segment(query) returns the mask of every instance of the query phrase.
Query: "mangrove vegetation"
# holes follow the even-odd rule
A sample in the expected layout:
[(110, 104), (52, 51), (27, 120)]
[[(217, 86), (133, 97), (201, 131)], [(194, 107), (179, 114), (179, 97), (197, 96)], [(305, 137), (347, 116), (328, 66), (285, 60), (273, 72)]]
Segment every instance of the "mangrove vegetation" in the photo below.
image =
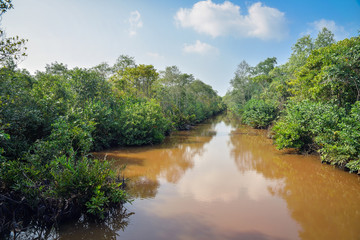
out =
[(234, 77), (231, 81), (231, 88), (223, 99), (230, 110), (241, 117), (243, 122), (255, 128), (270, 128), (274, 142), (278, 149), (291, 148), (303, 152), (319, 152), (322, 161), (344, 168), (349, 171), (359, 173), (360, 165), (360, 36), (336, 42), (333, 33), (324, 27), (314, 40), (309, 34), (299, 38), (292, 48), (293, 52), (286, 64), (278, 65), (275, 57), (266, 59), (253, 67), (243, 60), (238, 66)]
[[(224, 110), (225, 105), (212, 87), (195, 78), (190, 74), (183, 73), (175, 66), (168, 67), (163, 71), (158, 71), (151, 65), (137, 64), (132, 57), (121, 55), (113, 65), (102, 63), (91, 68), (68, 68), (66, 64), (56, 62), (47, 65), (44, 71), (38, 71), (31, 75), (27, 70), (18, 68), (17, 63), (26, 56), (25, 40), (18, 37), (6, 38), (2, 31), (0, 46), (1, 60), (0, 78), (0, 232), (19, 231), (26, 226), (23, 216), (34, 216), (36, 220), (51, 223), (83, 214), (89, 217), (104, 219), (111, 208), (116, 207), (130, 200), (123, 187), (124, 181), (113, 171), (109, 162), (92, 159), (90, 152), (116, 146), (156, 144), (162, 142), (165, 136), (175, 129), (188, 129), (192, 125), (200, 122)], [(1, 1), (1, 15), (13, 7), (11, 1)]]

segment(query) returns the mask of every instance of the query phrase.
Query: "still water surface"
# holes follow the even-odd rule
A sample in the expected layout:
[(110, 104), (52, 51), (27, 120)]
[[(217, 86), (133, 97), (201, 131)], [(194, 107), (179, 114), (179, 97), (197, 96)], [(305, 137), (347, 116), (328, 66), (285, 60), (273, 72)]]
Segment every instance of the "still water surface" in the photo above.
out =
[(58, 233), (59, 239), (145, 239), (149, 240), (167, 239), (207, 239), (360, 239), (360, 177), (320, 163), (317, 156), (303, 156), (276, 150), (266, 135), (266, 131), (252, 129), (240, 125), (225, 116), (219, 116), (195, 127), (192, 131), (174, 132), (162, 145), (114, 149), (99, 153), (98, 158), (107, 155), (107, 159), (114, 159), (114, 165), (120, 169), (123, 164), (128, 164), (123, 174), (131, 179), (127, 186), (134, 199), (133, 204), (126, 204), (126, 209), (121, 214), (117, 213), (104, 224), (79, 223), (62, 226)]

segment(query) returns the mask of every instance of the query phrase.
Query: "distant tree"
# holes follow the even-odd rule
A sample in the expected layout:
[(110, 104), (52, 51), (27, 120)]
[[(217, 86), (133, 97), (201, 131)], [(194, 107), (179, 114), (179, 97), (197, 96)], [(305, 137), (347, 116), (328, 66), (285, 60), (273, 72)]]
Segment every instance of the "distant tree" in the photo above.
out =
[(274, 68), (277, 63), (277, 61), (276, 57), (271, 57), (273, 58), (268, 58), (265, 60), (259, 63), (254, 67), (252, 71), (255, 76), (260, 75), (269, 75), (269, 72)]
[(126, 92), (136, 96), (142, 96), (150, 98), (152, 95), (152, 86), (155, 81), (159, 75), (153, 65), (148, 65), (140, 64), (139, 66), (133, 67), (128, 67), (116, 73), (111, 79), (114, 83), (116, 88), (121, 91), (125, 93)]
[(91, 69), (97, 72), (101, 75), (106, 79), (110, 77), (113, 73), (113, 69), (108, 63), (104, 62), (100, 63)]
[[(165, 71), (161, 73), (161, 77), (160, 82), (162, 94), (163, 92), (164, 96), (159, 97), (161, 102), (163, 106), (165, 105), (169, 106), (174, 104), (179, 110), (181, 112), (186, 108), (186, 102), (187, 86), (195, 80), (193, 75), (184, 73), (181, 73), (177, 66), (169, 66), (171, 67), (166, 67)], [(169, 96), (167, 99), (165, 96)]]
[(315, 50), (316, 49), (317, 49), (328, 46), (336, 42), (334, 38), (334, 34), (331, 31), (324, 27), (321, 32), (319, 32), (317, 37), (314, 43)]
[(233, 92), (233, 96), (235, 93), (237, 101), (239, 101), (239, 104), (243, 104), (247, 101), (251, 99), (252, 90), (251, 71), (251, 67), (247, 62), (243, 60), (238, 66), (235, 72), (235, 75), (233, 79), (232, 78), (230, 82)]
[(261, 87), (263, 91), (267, 88), (270, 83), (271, 83), (272, 79), (269, 73), (274, 69), (277, 62), (276, 57), (271, 57), (273, 58), (268, 58), (265, 60), (256, 65), (252, 70), (252, 75), (255, 77), (252, 77), (252, 81), (259, 84)]
[(134, 57), (131, 57), (127, 55), (120, 55), (117, 59), (115, 63), (112, 68), (113, 68), (113, 72), (120, 72), (125, 70), (125, 68), (132, 68), (136, 67), (136, 65)]
[(69, 70), (67, 65), (62, 63), (54, 62), (55, 63), (47, 64), (46, 63), (45, 69), (45, 73), (47, 74), (58, 75), (62, 75), (66, 74)]
[(310, 35), (305, 35), (297, 40), (297, 42), (293, 45), (292, 49), (293, 51), (292, 56), (295, 55), (295, 56), (298, 55), (305, 54), (305, 56), (309, 56), (311, 52), (314, 48), (314, 44), (312, 39)]

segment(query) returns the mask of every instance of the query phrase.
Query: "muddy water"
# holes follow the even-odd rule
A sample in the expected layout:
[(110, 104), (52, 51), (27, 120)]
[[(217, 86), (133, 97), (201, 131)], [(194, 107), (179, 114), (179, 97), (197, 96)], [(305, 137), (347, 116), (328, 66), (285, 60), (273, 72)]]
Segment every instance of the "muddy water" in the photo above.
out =
[(276, 150), (269, 139), (265, 138), (266, 132), (237, 125), (224, 115), (197, 126), (194, 130), (175, 133), (161, 145), (155, 146), (114, 149), (98, 154), (99, 158), (107, 154), (107, 159), (114, 159), (114, 165), (120, 169), (123, 164), (127, 165), (124, 175), (132, 180), (127, 184), (134, 199), (133, 203), (125, 206), (126, 210), (117, 213), (104, 224), (77, 223), (61, 227), (57, 235), (59, 239), (167, 239), (323, 239), (360, 239), (360, 180), (358, 176), (341, 171), (330, 166), (321, 164), (317, 156), (301, 156)]

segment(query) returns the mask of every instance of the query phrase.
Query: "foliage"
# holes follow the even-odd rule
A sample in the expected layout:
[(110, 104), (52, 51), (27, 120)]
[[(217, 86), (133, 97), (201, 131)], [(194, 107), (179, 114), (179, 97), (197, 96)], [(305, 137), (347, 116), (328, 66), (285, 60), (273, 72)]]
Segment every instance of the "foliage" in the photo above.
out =
[(18, 72), (14, 72), (10, 69), (6, 68), (1, 68), (0, 71), (0, 120), (2, 123), (2, 128), (4, 132), (12, 137), (6, 142), (0, 140), (0, 147), (5, 148), (5, 155), (13, 158), (17, 158), (22, 154), (34, 143), (38, 136), (42, 134), (42, 130), (43, 120), (34, 100), (30, 95), (30, 90), (33, 84), (33, 79), (26, 73)]
[(175, 66), (167, 67), (165, 71), (161, 73), (161, 77), (157, 83), (155, 97), (160, 103), (163, 110), (173, 123), (174, 127), (178, 129), (188, 129), (193, 124), (198, 123), (224, 110), (225, 106), (223, 105), (222, 100), (212, 88), (212, 87), (193, 77), (192, 75), (181, 73), (179, 69)]
[(323, 141), (324, 143), (322, 149), (320, 149), (321, 157), (322, 161), (329, 162), (329, 163), (347, 167), (350, 171), (354, 172), (358, 172), (360, 169), (360, 117), (360, 102), (356, 102), (352, 107), (350, 113), (346, 115), (343, 119), (337, 126), (331, 138), (327, 141)]
[(266, 128), (274, 121), (277, 116), (278, 113), (276, 105), (272, 103), (265, 102), (264, 100), (252, 99), (246, 103), (242, 111), (242, 122), (251, 126), (255, 128)]
[(317, 150), (321, 155), (321, 160), (342, 167), (346, 167), (351, 171), (356, 172), (359, 170), (360, 134), (360, 105), (358, 101), (352, 108), (349, 114), (346, 113), (345, 109), (333, 104), (325, 104), (318, 102), (313, 102), (305, 100), (297, 103), (293, 102), (289, 103), (282, 118), (277, 122), (273, 128), (275, 134), (274, 138), (278, 148), (295, 148), (304, 151), (312, 151)]
[(230, 100), (234, 99), (237, 104), (232, 104), (229, 102), (226, 104), (230, 105), (230, 109), (235, 111), (236, 113), (239, 109), (234, 108), (238, 104), (242, 105), (249, 101), (254, 94), (255, 96), (258, 89), (258, 88), (251, 80), (251, 67), (246, 61), (242, 61), (238, 66), (234, 77), (230, 82), (230, 83), (232, 87), (232, 91), (227, 94), (232, 95), (232, 97), (228, 99)]
[(0, 3), (0, 16), (1, 16), (9, 9), (13, 8), (12, 0), (1, 0)]
[(122, 123), (121, 130), (123, 135), (121, 140), (123, 144), (130, 145), (136, 145), (153, 144), (162, 142), (165, 136), (165, 132), (169, 131), (170, 126), (170, 122), (165, 117), (162, 112), (160, 105), (153, 100), (149, 101), (137, 102), (133, 104), (129, 103), (125, 108), (120, 117)]
[(347, 104), (352, 104), (359, 99), (360, 95), (360, 74), (360, 37), (355, 37), (357, 38), (346, 39), (335, 44), (315, 50), (312, 53), (307, 60), (306, 64), (300, 69), (297, 75), (297, 78), (291, 81), (292, 91), (296, 98), (301, 99), (310, 99), (318, 101), (328, 101), (332, 100), (343, 106)]
[(254, 98), (260, 98), (267, 90), (273, 81), (273, 76), (270, 74), (275, 67), (277, 61), (275, 57), (271, 58), (268, 58), (263, 61), (259, 63), (255, 67), (251, 67), (246, 61), (242, 61), (239, 65), (235, 73), (235, 77), (230, 81), (232, 88), (225, 96), (224, 100), (228, 106), (228, 108), (236, 114), (241, 114), (243, 111), (243, 109), (247, 102)]
[[(8, 161), (1, 163), (0, 178), (6, 189), (12, 190), (22, 195), (25, 200), (34, 208), (47, 199), (53, 199), (53, 201), (46, 203), (49, 208), (54, 204), (58, 204), (64, 202), (75, 207), (81, 208), (85, 207), (87, 212), (94, 215), (103, 218), (107, 208), (114, 204), (118, 204), (127, 201), (127, 197), (124, 191), (121, 187), (121, 183), (117, 181), (109, 163), (84, 157), (77, 159), (63, 155), (52, 160), (47, 164), (40, 167), (38, 162), (30, 162)], [(102, 195), (102, 201), (97, 200)], [(97, 211), (92, 210), (97, 209)]]
[[(6, 37), (6, 36), (5, 32), (1, 29), (0, 30), (0, 64), (1, 66), (8, 65), (6, 66), (12, 65), (27, 55), (26, 54), (25, 52), (27, 48), (25, 46), (25, 42), (26, 44), (27, 40), (19, 38), (19, 36), (11, 37)], [(3, 14), (13, 7), (12, 0), (1, 0), (0, 3), (0, 18), (1, 18)]]
[(131, 67), (126, 67), (118, 72), (112, 76), (112, 81), (121, 94), (124, 95), (130, 94), (134, 96), (151, 98), (153, 93), (152, 87), (154, 83), (158, 78), (158, 74), (156, 70), (152, 65), (148, 65), (140, 64), (139, 66)]
[(295, 102), (291, 101), (287, 105), (280, 120), (276, 122), (272, 129), (275, 133), (274, 137), (275, 143), (279, 149), (288, 148), (295, 148), (304, 151), (313, 151), (318, 149), (333, 137), (334, 130), (336, 131), (338, 123), (341, 121), (345, 113), (344, 109), (332, 104), (326, 104), (304, 100), (305, 101)]

